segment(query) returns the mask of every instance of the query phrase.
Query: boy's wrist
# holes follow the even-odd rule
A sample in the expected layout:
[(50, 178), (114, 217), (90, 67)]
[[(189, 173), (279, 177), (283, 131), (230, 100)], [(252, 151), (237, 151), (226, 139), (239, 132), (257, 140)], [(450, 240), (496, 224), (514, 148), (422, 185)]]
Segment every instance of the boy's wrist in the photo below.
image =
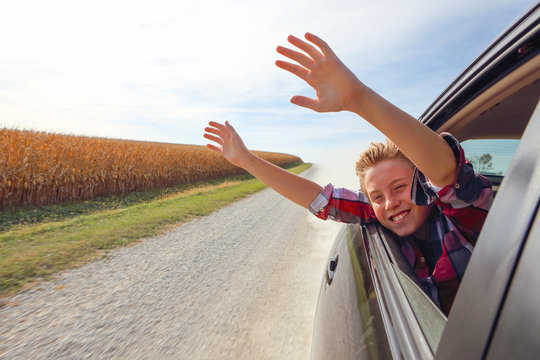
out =
[(365, 100), (368, 95), (370, 89), (358, 80), (357, 86), (354, 86), (351, 92), (350, 99), (346, 105), (345, 110), (355, 113), (362, 116)]
[(244, 153), (243, 151), (237, 159), (237, 163), (236, 165), (250, 172), (250, 168), (252, 168), (254, 163), (256, 160), (257, 156), (250, 151), (246, 149)]

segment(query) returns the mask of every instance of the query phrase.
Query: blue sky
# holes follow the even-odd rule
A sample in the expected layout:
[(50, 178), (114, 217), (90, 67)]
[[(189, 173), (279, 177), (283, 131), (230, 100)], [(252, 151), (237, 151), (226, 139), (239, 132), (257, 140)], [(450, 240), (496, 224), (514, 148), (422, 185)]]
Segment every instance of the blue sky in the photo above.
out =
[(536, 2), (528, 0), (380, 1), (277, 0), (266, 2), (249, 0), (193, 1), (29, 1), (4, 2), (0, 17), (0, 126), (84, 135), (204, 145), (203, 128), (208, 121), (231, 121), (251, 149), (293, 153), (312, 163), (337, 158), (356, 157), (369, 141), (381, 139), (382, 135), (361, 119), (349, 113), (318, 114), (288, 103), (293, 94), (314, 94), (302, 81), (276, 67), (273, 62), (280, 57), (274, 50), (279, 45), (286, 45), (287, 34), (301, 35), (308, 30), (322, 37), (363, 82), (406, 111), (417, 117), (483, 49), (517, 17)]

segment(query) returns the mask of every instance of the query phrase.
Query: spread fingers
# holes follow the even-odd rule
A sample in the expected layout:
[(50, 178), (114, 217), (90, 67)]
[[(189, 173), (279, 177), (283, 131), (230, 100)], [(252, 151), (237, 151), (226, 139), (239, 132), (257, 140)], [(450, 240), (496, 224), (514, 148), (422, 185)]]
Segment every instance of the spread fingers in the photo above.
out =
[(309, 75), (310, 71), (305, 68), (298, 65), (279, 60), (278, 60), (274, 63), (279, 67), (296, 75), (302, 79), (306, 81), (307, 76)]
[(207, 139), (215, 142), (221, 145), (223, 145), (224, 141), (221, 137), (216, 136), (208, 134), (204, 134), (203, 136)]
[(290, 35), (287, 40), (293, 45), (297, 47), (305, 52), (315, 61), (317, 61), (323, 58), (323, 56), (319, 50), (318, 50), (312, 45), (292, 35)]
[(312, 59), (308, 57), (304, 54), (281, 46), (278, 46), (276, 50), (280, 54), (290, 59), (295, 61), (306, 68), (310, 69), (311, 67), (314, 63), (313, 59)]

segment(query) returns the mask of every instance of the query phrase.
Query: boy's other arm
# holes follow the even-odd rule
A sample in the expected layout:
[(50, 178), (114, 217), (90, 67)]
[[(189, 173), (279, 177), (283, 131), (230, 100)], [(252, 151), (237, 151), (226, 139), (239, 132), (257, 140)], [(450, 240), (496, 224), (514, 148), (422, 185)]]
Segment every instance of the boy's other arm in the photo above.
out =
[(323, 40), (312, 34), (306, 33), (305, 38), (314, 45), (293, 36), (288, 36), (288, 41), (303, 52), (280, 47), (276, 51), (297, 63), (291, 63), (279, 60), (275, 62), (277, 66), (296, 75), (308, 83), (316, 92), (316, 100), (303, 96), (293, 96), (290, 101), (297, 105), (309, 108), (318, 112), (326, 112), (347, 110), (356, 113), (378, 129), (400, 148), (403, 153), (426, 175), (434, 185), (442, 187), (451, 184), (454, 180), (456, 162), (451, 149), (443, 139), (430, 129), (380, 96), (361, 82), (340, 60), (329, 46)]
[(322, 187), (311, 181), (281, 168), (255, 155), (246, 148), (241, 138), (232, 126), (227, 121), (224, 125), (216, 122), (210, 122), (208, 127), (206, 127), (204, 137), (209, 140), (215, 142), (218, 146), (211, 144), (207, 144), (208, 148), (219, 153), (232, 164), (242, 168), (249, 172), (271, 188), (290, 200), (308, 209), (310, 204), (321, 191)]

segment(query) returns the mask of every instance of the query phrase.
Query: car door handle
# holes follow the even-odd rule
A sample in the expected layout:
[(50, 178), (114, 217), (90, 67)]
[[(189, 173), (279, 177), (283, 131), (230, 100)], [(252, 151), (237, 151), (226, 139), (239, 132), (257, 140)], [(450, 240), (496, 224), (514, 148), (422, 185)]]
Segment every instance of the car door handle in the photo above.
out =
[(332, 283), (338, 264), (339, 256), (337, 255), (334, 257), (330, 258), (327, 267), (326, 277), (327, 285), (329, 285)]

